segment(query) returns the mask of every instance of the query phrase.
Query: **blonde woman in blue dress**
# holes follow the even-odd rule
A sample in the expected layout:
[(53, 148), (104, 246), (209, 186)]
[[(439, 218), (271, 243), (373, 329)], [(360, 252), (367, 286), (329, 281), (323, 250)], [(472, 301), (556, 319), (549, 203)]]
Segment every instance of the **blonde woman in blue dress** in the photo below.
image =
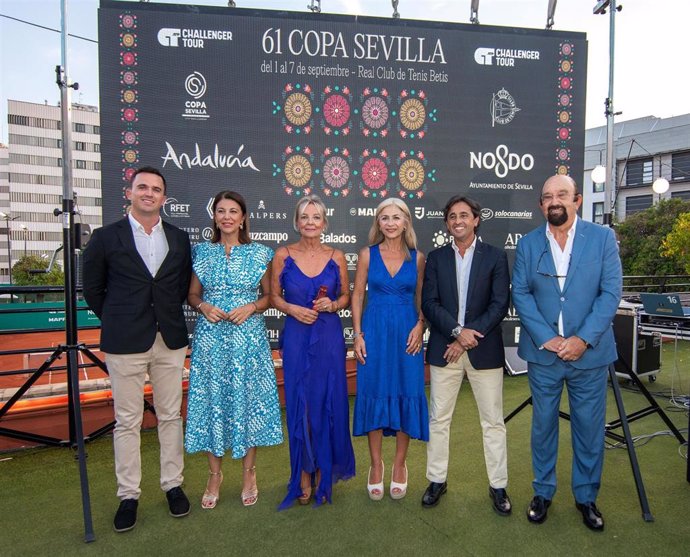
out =
[[(420, 307), (425, 258), (416, 248), (416, 239), (409, 210), (402, 200), (391, 198), (379, 203), (369, 235), (370, 246), (363, 248), (359, 254), (352, 299), (352, 312), (354, 335), (354, 352), (358, 361), (357, 390), (353, 422), (354, 436), (367, 435), (371, 460), (367, 483), (369, 497), (376, 502), (384, 497), (384, 462), (382, 456), (383, 436), (396, 436), (396, 450), (391, 470), (390, 497), (401, 500), (407, 493), (407, 472), (406, 459), (410, 438), (429, 441), (428, 411), (424, 383), (423, 339), (424, 320)], [(365, 294), (368, 302), (364, 309)]]
[(193, 272), (188, 298), (189, 304), (201, 314), (196, 326), (192, 348), (185, 447), (188, 452), (207, 452), (209, 477), (202, 501), (203, 509), (213, 509), (218, 502), (223, 475), (221, 467), (223, 455), (229, 450), (233, 458), (242, 459), (243, 477), (241, 500), (244, 506), (254, 505), (259, 497), (256, 479), (256, 447), (280, 444), (283, 439), (280, 411), (274, 368), (262, 313), (269, 307), (271, 249), (250, 240), (245, 202), (240, 194), (224, 190), (216, 196), (213, 205), (213, 236), (210, 242), (195, 245), (192, 250)]

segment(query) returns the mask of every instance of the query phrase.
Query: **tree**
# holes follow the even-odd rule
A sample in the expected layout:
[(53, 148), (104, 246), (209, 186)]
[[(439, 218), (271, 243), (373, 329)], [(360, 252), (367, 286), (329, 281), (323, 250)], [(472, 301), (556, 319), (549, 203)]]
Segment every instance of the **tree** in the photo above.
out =
[(38, 270), (45, 271), (48, 266), (48, 262), (42, 258), (34, 255), (26, 255), (19, 259), (13, 267), (13, 283), (18, 286), (25, 286), (29, 285), (33, 286), (44, 285), (64, 285), (64, 273), (58, 266), (54, 265), (52, 270), (48, 273), (32, 273), (31, 270)]
[(624, 275), (665, 275), (682, 274), (686, 272), (683, 264), (679, 263), (676, 259), (662, 255), (661, 244), (666, 237), (673, 229), (674, 225), (681, 214), (690, 212), (690, 203), (679, 199), (661, 200), (654, 206), (630, 216), (622, 223), (616, 226), (616, 230), (620, 243), (620, 252)]
[[(60, 286), (64, 285), (64, 274), (62, 270), (59, 266), (55, 265), (49, 273), (42, 272), (38, 273), (32, 273), (33, 270), (47, 270), (48, 265), (48, 261), (40, 257), (33, 255), (25, 255), (16, 262), (12, 269), (14, 286)], [(27, 294), (21, 295), (25, 302), (32, 301), (37, 302), (62, 300), (64, 298), (62, 293), (50, 293), (48, 294)]]
[(690, 212), (685, 212), (679, 216), (674, 225), (672, 230), (665, 238), (662, 243), (662, 254), (666, 257), (674, 259), (678, 264), (683, 266), (686, 274), (690, 274)]

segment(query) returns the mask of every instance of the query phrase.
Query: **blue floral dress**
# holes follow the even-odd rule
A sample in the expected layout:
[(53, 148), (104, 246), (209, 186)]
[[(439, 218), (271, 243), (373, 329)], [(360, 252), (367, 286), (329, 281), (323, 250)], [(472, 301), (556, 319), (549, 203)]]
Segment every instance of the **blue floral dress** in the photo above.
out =
[[(187, 452), (206, 451), (220, 457), (229, 449), (233, 458), (242, 458), (251, 447), (277, 445), (283, 441), (281, 418), (274, 368), (263, 316), (254, 312), (241, 326), (227, 321), (211, 323), (201, 314), (198, 319), (192, 345), (185, 444)], [(221, 243), (204, 243), (193, 246), (193, 270), (203, 286), (203, 300), (226, 311), (257, 300), (258, 286), (273, 256), (272, 249), (257, 243), (234, 246), (228, 257)]]

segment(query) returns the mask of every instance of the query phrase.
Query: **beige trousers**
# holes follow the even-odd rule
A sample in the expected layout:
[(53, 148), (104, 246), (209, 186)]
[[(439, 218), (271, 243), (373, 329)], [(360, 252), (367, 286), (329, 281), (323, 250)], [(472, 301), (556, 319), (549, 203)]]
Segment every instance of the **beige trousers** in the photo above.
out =
[(508, 480), (507, 469), (506, 431), (503, 417), (502, 389), (503, 385), (503, 368), (478, 370), (473, 367), (465, 352), (457, 363), (450, 363), (445, 367), (430, 366), (431, 387), (430, 392), (430, 437), (427, 447), (427, 479), (432, 482), (443, 483), (447, 478), (449, 451), (450, 425), (463, 378), (466, 374), (471, 386), (478, 409), (483, 435), (484, 454), (487, 473), (491, 487), (496, 488), (506, 488)]
[(138, 499), (141, 492), (140, 485), (141, 477), (140, 432), (143, 417), (144, 405), (143, 392), (147, 372), (153, 388), (153, 400), (158, 424), (157, 428), (160, 446), (160, 484), (162, 490), (167, 491), (183, 483), (183, 430), (181, 414), (182, 394), (182, 374), (186, 352), (186, 348), (174, 350), (168, 349), (158, 332), (154, 344), (147, 352), (134, 354), (105, 354), (112, 387), (116, 423), (114, 433), (115, 470), (118, 486), (117, 496), (121, 499)]

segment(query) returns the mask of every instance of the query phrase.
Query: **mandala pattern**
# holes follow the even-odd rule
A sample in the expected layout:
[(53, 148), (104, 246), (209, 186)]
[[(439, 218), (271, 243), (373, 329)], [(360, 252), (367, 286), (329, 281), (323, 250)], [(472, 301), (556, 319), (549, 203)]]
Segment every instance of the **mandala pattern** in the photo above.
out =
[(297, 146), (294, 147), (290, 146), (286, 147), (282, 154), (282, 165), (273, 163), (273, 177), (283, 175), (282, 186), (286, 194), (298, 196), (309, 195), (312, 190), (312, 179), (315, 173), (314, 168), (314, 158), (311, 149), (307, 147)]
[[(357, 170), (351, 170), (352, 164), (352, 159), (348, 149), (326, 148), (323, 152), (321, 159), (322, 167), (320, 171), (321, 177), (320, 187), (322, 191), (326, 196), (341, 197), (346, 197), (350, 193), (352, 185), (352, 178), (358, 175)], [(319, 174), (319, 169), (316, 169), (314, 173)]]
[(365, 149), (360, 156), (361, 170), (361, 179), (360, 190), (364, 197), (376, 199), (383, 199), (389, 194), (391, 186), (388, 179), (395, 177), (395, 171), (389, 171), (390, 160), (385, 150), (372, 149), (372, 150)]
[(130, 131), (123, 131), (121, 134), (121, 143), (124, 145), (138, 145), (139, 141), (139, 136), (138, 132)]
[(421, 163), (413, 159), (405, 160), (400, 167), (399, 174), (399, 179), (400, 183), (404, 189), (412, 191), (421, 187), (424, 180), (424, 169)]
[(423, 139), (427, 132), (429, 122), (437, 122), (436, 109), (429, 110), (427, 94), (422, 90), (411, 89), (401, 91), (398, 101), (400, 105), (398, 113), (398, 130), (401, 137), (407, 139)]
[[(137, 26), (137, 15), (126, 12), (119, 16), (120, 33), (119, 37), (120, 87), (120, 99), (122, 106), (120, 113), (121, 131), (120, 135), (122, 148), (121, 153), (121, 178), (127, 185), (132, 177), (139, 162), (139, 134), (135, 127), (139, 119), (139, 110), (135, 106), (138, 102), (138, 91), (134, 87), (138, 84), (137, 57), (138, 36), (136, 32)], [(126, 210), (128, 203), (123, 203), (123, 214)], [(123, 186), (123, 201), (125, 198), (125, 186)]]
[(346, 99), (342, 95), (334, 94), (326, 99), (323, 109), (324, 118), (329, 125), (335, 127), (342, 127), (348, 120), (350, 116), (350, 107)]
[(385, 185), (388, 177), (388, 170), (384, 162), (378, 158), (372, 157), (366, 161), (362, 168), (362, 178), (366, 186), (371, 189), (379, 189)]
[(423, 152), (411, 150), (409, 151), (403, 151), (399, 154), (398, 161), (399, 168), (398, 175), (398, 180), (399, 184), (397, 189), (398, 193), (401, 198), (410, 200), (422, 198), (427, 189), (427, 183), (436, 181), (435, 175), (436, 170), (427, 171), (427, 161)]
[(285, 163), (284, 171), (285, 177), (289, 184), (295, 187), (302, 187), (306, 185), (311, 178), (312, 172), (311, 166), (308, 159), (302, 155), (292, 155)]
[(309, 84), (293, 83), (288, 83), (283, 88), (281, 101), (272, 101), (272, 115), (281, 115), (281, 121), (284, 131), (289, 134), (301, 134), (308, 135), (314, 128), (313, 112), (315, 111), (314, 106), (314, 94), (312, 88)]
[(333, 156), (324, 164), (323, 171), (324, 180), (328, 186), (335, 188), (342, 188), (347, 182), (349, 178), (349, 166), (343, 157)]
[(301, 126), (307, 123), (312, 113), (312, 106), (308, 97), (304, 94), (300, 92), (296, 92), (289, 95), (286, 99), (284, 109), (286, 118), (293, 124), (297, 126)]
[(391, 111), (389, 106), (391, 101), (389, 93), (386, 89), (372, 88), (365, 88), (360, 98), (360, 102), (362, 102), (360, 129), (365, 137), (386, 137), (390, 130), (390, 119)]
[(571, 150), (569, 146), (572, 139), (572, 115), (573, 97), (572, 93), (573, 81), (572, 73), (574, 64), (573, 59), (574, 45), (568, 42), (560, 43), (559, 51), (560, 57), (558, 61), (558, 85), (559, 89), (557, 98), (556, 119), (557, 124), (556, 131), (557, 145), (555, 151), (555, 158), (556, 162), (555, 169), (557, 173), (565, 175), (570, 173)]
[(350, 90), (346, 85), (345, 87), (327, 85), (323, 90), (321, 95), (322, 105), (321, 111), (323, 116), (322, 127), (325, 134), (337, 136), (342, 135), (346, 136), (350, 133), (352, 126), (351, 115), (353, 111), (351, 107), (353, 100)]
[(404, 101), (400, 109), (400, 119), (404, 127), (410, 130), (417, 130), (423, 125), (426, 117), (426, 112), (423, 104), (418, 99), (409, 99)]

